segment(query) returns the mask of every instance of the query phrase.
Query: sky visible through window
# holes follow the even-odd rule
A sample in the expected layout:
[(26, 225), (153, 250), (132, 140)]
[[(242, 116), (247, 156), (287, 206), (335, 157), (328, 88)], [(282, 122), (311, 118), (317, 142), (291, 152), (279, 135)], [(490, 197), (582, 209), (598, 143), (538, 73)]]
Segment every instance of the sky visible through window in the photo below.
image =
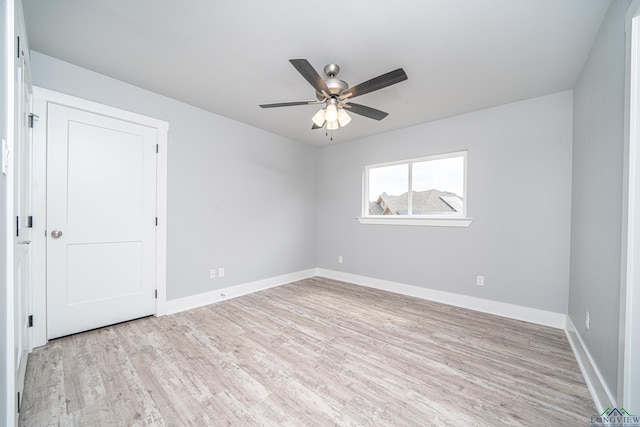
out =
[[(464, 184), (463, 180), (464, 172), (464, 157), (455, 157), (426, 161), (413, 164), (413, 191), (423, 191), (433, 189), (446, 192), (451, 192), (463, 198)], [(399, 195), (408, 191), (408, 164), (395, 165), (369, 169), (369, 201), (373, 202), (377, 201), (378, 196), (384, 192), (390, 195)]]

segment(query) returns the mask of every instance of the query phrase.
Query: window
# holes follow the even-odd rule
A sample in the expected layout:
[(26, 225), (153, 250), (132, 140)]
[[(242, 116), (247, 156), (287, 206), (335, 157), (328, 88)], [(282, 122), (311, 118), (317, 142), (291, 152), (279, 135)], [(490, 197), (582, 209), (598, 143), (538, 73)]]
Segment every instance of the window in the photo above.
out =
[(472, 221), (466, 217), (466, 151), (457, 152), (389, 163), (366, 166), (364, 173), (363, 215), (359, 219), (361, 223), (371, 224), (468, 226)]

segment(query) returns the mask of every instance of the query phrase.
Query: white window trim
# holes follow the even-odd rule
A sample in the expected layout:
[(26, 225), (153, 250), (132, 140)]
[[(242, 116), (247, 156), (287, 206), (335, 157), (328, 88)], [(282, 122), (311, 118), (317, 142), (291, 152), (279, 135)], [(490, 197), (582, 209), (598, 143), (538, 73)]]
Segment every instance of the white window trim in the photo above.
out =
[(366, 217), (357, 217), (357, 219), (361, 224), (370, 225), (390, 225), (413, 226), (427, 226), (450, 227), (469, 227), (474, 219), (471, 218), (464, 218), (460, 217), (450, 218), (444, 218), (440, 217), (436, 218), (414, 217), (400, 217), (394, 218), (386, 216), (370, 216)]
[[(413, 165), (411, 164), (427, 161), (443, 159), (462, 156), (464, 159), (464, 168), (463, 189), (466, 199), (467, 189), (467, 150), (459, 151), (397, 161), (365, 166), (363, 174), (362, 209), (362, 215), (356, 218), (361, 224), (372, 225), (432, 226), (449, 227), (469, 227), (473, 220), (467, 217), (467, 204), (465, 199), (463, 205), (463, 210), (460, 214), (408, 215), (368, 215), (369, 203), (368, 197), (369, 183), (369, 169), (404, 164)], [(412, 168), (410, 166), (408, 179), (411, 181)], [(409, 186), (408, 192), (412, 191), (411, 185)], [(408, 199), (409, 205), (411, 204), (411, 198)]]

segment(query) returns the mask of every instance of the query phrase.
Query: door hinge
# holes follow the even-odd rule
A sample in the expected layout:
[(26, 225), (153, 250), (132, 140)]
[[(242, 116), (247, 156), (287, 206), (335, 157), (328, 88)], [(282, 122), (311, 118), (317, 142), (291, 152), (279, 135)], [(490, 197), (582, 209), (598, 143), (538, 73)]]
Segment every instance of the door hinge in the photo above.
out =
[(155, 299), (159, 298), (158, 297), (158, 292), (156, 288), (155, 293)]
[(17, 411), (19, 414), (21, 409), (20, 400), (20, 392), (17, 392)]
[(16, 237), (19, 237), (20, 225), (19, 216), (16, 216)]
[(30, 113), (28, 117), (29, 117), (28, 122), (28, 126), (29, 128), (33, 128), (34, 126), (34, 119), (38, 119), (39, 117), (38, 115), (31, 113)]
[(29, 315), (28, 318), (28, 327), (33, 327), (33, 315)]
[(33, 216), (28, 216), (28, 219), (27, 228), (33, 228)]
[(17, 58), (20, 58), (20, 53), (21, 49), (20, 42), (20, 38), (21, 37), (17, 36), (17, 47), (16, 45), (17, 51)]
[(159, 153), (159, 144), (156, 144), (156, 153)]
[(155, 217), (155, 226), (158, 226), (158, 217)]

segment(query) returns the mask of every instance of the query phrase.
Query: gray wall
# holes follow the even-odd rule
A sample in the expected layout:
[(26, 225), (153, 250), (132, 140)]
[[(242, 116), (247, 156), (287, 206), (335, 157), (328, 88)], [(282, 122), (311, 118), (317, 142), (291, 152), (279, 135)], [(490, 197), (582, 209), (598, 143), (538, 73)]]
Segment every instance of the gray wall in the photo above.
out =
[[(318, 267), (562, 313), (567, 313), (569, 266), (572, 115), (572, 95), (569, 91), (429, 123), (318, 150)], [(468, 149), (468, 215), (475, 219), (469, 228), (368, 225), (360, 225), (355, 218), (360, 215), (363, 167), (367, 165), (460, 150)], [(485, 287), (476, 287), (476, 275), (485, 275)], [(336, 262), (339, 255), (344, 257), (343, 265)]]
[[(593, 357), (607, 385), (614, 394), (617, 388), (618, 362), (618, 340), (621, 254), (624, 123), (624, 89), (625, 39), (624, 16), (630, 1), (613, 1), (604, 20), (574, 92), (574, 126), (570, 280), (569, 315)], [(590, 330), (585, 329), (585, 313), (588, 309), (590, 316)]]
[[(8, 268), (7, 261), (6, 244), (7, 240), (6, 229), (7, 220), (6, 213), (7, 206), (6, 202), (7, 186), (7, 181), (6, 177), (0, 173), (0, 243), (0, 285), (0, 404), (0, 425), (7, 419), (8, 408), (6, 408), (7, 394), (7, 329), (8, 325), (7, 314), (8, 310), (7, 293), (6, 295), (8, 285), (6, 273)], [(7, 2), (3, 2), (0, 8), (0, 20), (3, 24), (0, 34), (0, 80), (3, 84), (0, 97), (0, 140), (7, 138), (7, 108), (8, 97), (6, 67), (7, 62), (6, 41), (8, 36), (6, 23), (7, 7)]]
[[(224, 287), (272, 277), (315, 267), (316, 259), (316, 186), (315, 182), (316, 149), (257, 129), (141, 89), (36, 52), (32, 52), (32, 76), (35, 85), (168, 121), (169, 125), (168, 182), (167, 299), (172, 299), (197, 294)], [(226, 275), (221, 279), (209, 279), (210, 267), (224, 267)]]

